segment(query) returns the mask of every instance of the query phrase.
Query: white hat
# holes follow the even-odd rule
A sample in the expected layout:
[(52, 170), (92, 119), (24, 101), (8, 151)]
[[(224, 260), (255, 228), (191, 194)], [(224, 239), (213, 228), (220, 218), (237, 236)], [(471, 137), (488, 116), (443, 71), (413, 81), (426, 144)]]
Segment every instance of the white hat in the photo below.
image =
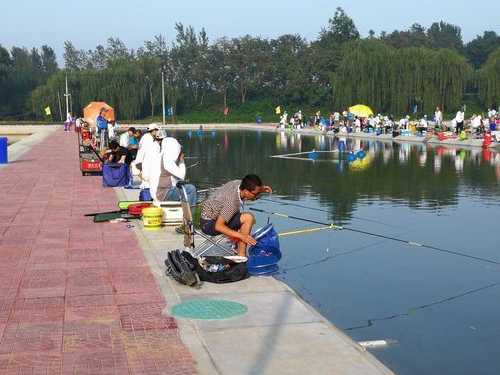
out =
[(158, 124), (154, 123), (150, 124), (148, 127), (148, 131), (159, 130), (160, 130), (160, 128)]

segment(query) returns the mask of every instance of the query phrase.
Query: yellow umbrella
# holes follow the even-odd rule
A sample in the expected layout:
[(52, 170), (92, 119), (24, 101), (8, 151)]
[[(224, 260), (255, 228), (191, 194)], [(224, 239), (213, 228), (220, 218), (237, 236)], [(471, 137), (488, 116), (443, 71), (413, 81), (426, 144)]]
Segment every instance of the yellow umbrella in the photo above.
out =
[(362, 117), (366, 118), (374, 114), (371, 108), (365, 105), (359, 104), (353, 106), (349, 108), (349, 112), (355, 115), (355, 116)]

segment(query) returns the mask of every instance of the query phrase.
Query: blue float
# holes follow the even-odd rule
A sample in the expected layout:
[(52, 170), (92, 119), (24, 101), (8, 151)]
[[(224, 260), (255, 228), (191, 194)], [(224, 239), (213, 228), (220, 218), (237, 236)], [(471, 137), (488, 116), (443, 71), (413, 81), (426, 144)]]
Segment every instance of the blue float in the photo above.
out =
[(366, 156), (366, 152), (363, 150), (359, 150), (356, 154), (356, 156), (357, 158), (362, 160)]
[(317, 160), (319, 156), (319, 154), (317, 152), (313, 151), (308, 153), (308, 158), (311, 160)]

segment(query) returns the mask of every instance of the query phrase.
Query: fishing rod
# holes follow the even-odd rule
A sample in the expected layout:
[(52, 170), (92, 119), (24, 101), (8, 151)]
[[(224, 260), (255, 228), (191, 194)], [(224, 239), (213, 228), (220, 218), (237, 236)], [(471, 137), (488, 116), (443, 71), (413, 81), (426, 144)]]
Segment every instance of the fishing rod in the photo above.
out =
[(390, 236), (380, 234), (343, 226), (333, 224), (304, 218), (285, 214), (277, 212), (273, 212), (251, 207), (249, 207), (250, 210), (270, 215), (273, 215), (290, 219), (321, 225), (337, 230), (345, 230), (370, 236), (381, 238), (398, 242), (411, 246), (421, 247), (441, 252), (475, 260), (492, 264), (500, 265), (500, 262), (490, 259), (475, 256), (457, 251), (440, 248), (432, 245), (428, 245), (413, 241)]
[[(281, 200), (276, 200), (267, 198), (259, 197), (256, 201), (265, 201), (277, 204), (287, 205), (288, 206), (302, 208), (314, 211), (329, 213), (332, 213), (329, 211), (324, 209), (293, 203), (285, 202)], [(372, 219), (364, 218), (356, 216), (351, 216), (351, 218), (362, 221), (370, 222), (383, 225), (394, 228), (399, 228), (399, 227), (376, 220)], [(189, 182), (197, 185), (214, 186), (214, 183), (210, 182), (194, 181)], [(209, 190), (214, 190), (217, 188), (211, 188)]]

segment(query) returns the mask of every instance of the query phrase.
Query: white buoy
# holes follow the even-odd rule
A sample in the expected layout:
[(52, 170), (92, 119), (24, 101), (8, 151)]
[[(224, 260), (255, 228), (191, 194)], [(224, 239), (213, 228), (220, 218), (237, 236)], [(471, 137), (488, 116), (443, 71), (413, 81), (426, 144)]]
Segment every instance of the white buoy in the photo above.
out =
[(395, 340), (389, 339), (386, 339), (382, 340), (378, 340), (362, 341), (358, 342), (359, 345), (366, 349), (370, 349), (381, 348), (389, 346), (389, 345), (397, 343), (397, 341)]

